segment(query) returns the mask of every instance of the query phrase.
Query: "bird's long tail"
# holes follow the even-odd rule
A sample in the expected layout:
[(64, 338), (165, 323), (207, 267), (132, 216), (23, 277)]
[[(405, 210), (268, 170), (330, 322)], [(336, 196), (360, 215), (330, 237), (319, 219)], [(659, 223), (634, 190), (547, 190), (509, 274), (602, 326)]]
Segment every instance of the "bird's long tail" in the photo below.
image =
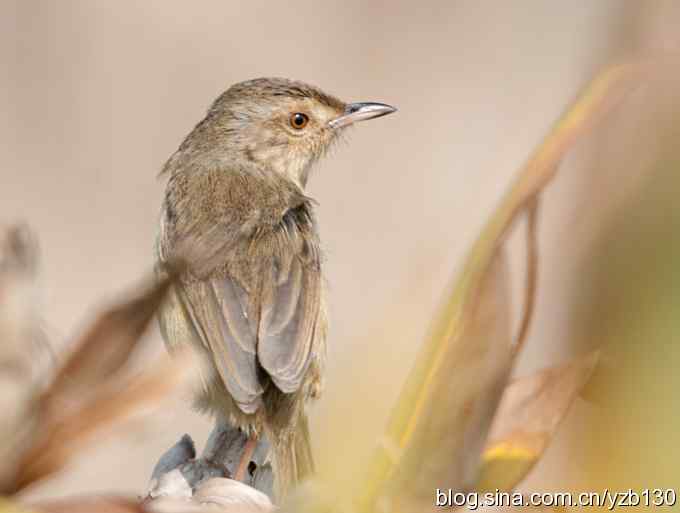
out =
[(303, 414), (298, 426), (298, 431), (295, 442), (295, 452), (297, 479), (299, 483), (315, 473), (315, 467), (311, 445), (311, 440), (309, 428), (309, 424), (307, 416)]
[(312, 452), (308, 421), (306, 415), (302, 415), (297, 426), (297, 430), (288, 436), (272, 440), (273, 466), (277, 502), (281, 501), (296, 485), (310, 476), (314, 473), (315, 467)]

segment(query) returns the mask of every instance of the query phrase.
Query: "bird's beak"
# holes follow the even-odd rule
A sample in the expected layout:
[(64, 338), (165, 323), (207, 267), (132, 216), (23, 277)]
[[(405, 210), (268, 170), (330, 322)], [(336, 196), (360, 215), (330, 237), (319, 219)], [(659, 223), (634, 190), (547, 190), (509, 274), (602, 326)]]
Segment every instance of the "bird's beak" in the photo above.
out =
[(386, 104), (371, 102), (359, 102), (347, 104), (344, 113), (338, 117), (331, 120), (327, 124), (332, 128), (340, 128), (352, 124), (356, 122), (375, 118), (390, 114), (397, 111), (396, 108)]

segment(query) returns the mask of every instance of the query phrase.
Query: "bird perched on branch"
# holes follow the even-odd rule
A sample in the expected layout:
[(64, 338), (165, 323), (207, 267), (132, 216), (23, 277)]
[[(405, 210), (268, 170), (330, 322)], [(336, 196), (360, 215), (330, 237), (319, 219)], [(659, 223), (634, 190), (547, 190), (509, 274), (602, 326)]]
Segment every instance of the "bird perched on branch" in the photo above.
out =
[(168, 347), (192, 343), (208, 362), (196, 403), (199, 408), (241, 429), (250, 437), (234, 477), (242, 480), (258, 437), (266, 436), (270, 443), (277, 495), (281, 496), (313, 469), (305, 404), (320, 394), (326, 349), (326, 317), (321, 254), (313, 201), (304, 191), (312, 166), (323, 156), (346, 127), (358, 121), (379, 117), (397, 110), (382, 103), (346, 103), (306, 83), (275, 78), (263, 78), (235, 84), (215, 100), (207, 114), (165, 164), (162, 174), (168, 177), (157, 247), (159, 266), (180, 258), (188, 266), (184, 276), (174, 287), (160, 314), (161, 331)]

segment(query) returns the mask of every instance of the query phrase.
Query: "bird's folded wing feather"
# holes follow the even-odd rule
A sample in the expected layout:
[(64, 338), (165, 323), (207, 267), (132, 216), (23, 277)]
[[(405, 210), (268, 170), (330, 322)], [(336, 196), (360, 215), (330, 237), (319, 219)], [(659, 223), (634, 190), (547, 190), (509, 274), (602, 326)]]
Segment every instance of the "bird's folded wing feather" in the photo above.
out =
[(246, 413), (252, 413), (257, 410), (263, 390), (259, 380), (256, 349), (256, 332), (252, 326), (247, 313), (247, 305), (248, 299), (244, 290), (233, 280), (225, 277), (179, 284), (179, 293), (186, 305), (191, 319), (186, 319), (194, 325), (203, 345), (212, 353), (217, 371), (230, 394), (240, 409)]
[(321, 276), (317, 260), (309, 260), (296, 255), (292, 260), (288, 268), (272, 268), (272, 279), (268, 281), (275, 284), (268, 292), (265, 288), (263, 293), (259, 331), (258, 354), (259, 361), (279, 389), (285, 393), (296, 392), (301, 386), (314, 351), (315, 343), (320, 335), (321, 295)]

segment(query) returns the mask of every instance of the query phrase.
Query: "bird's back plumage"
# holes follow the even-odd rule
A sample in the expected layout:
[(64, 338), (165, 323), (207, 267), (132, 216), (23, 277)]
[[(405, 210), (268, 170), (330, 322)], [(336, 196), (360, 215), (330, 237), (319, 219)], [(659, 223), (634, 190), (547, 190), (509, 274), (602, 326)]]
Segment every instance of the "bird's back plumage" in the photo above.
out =
[(291, 394), (306, 386), (305, 378), (313, 360), (319, 359), (325, 335), (325, 314), (323, 310), (320, 252), (310, 200), (292, 183), (271, 183), (272, 181), (287, 182), (284, 178), (262, 173), (217, 168), (192, 172), (191, 176), (175, 175), (170, 181), (167, 194), (173, 198), (166, 205), (159, 244), (160, 261), (166, 261), (173, 257), (176, 250), (190, 244), (201, 249), (191, 261), (188, 274), (176, 287), (176, 299), (184, 304), (170, 319), (160, 316), (167, 339), (174, 339), (172, 324), (179, 322), (189, 325), (181, 330), (189, 333), (214, 355), (219, 376), (239, 410), (246, 414), (254, 414), (261, 407), (265, 389), (273, 385), (282, 393)]
[[(252, 169), (218, 167), (180, 171), (171, 176), (167, 188), (158, 247), (159, 261), (163, 263), (188, 253), (188, 272), (176, 285), (160, 314), (162, 332), (169, 345), (191, 343), (206, 353), (209, 368), (196, 404), (251, 432), (266, 432), (276, 451), (302, 443), (293, 436), (300, 422), (305, 422), (304, 402), (319, 393), (325, 349), (326, 322), (321, 271), (321, 256), (311, 202), (296, 185), (282, 177)], [(302, 452), (311, 454), (307, 447)]]

